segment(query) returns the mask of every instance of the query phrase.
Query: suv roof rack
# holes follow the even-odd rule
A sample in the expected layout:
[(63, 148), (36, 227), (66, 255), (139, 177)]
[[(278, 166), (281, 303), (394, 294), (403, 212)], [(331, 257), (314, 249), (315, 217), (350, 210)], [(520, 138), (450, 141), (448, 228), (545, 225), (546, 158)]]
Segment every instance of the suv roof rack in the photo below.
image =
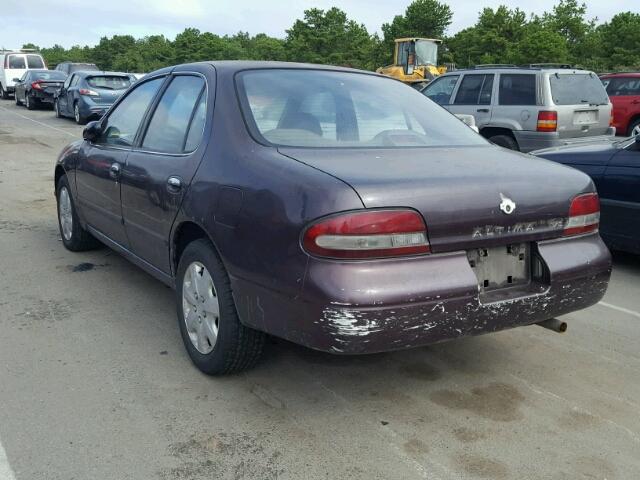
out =
[(474, 69), (493, 68), (516, 68), (518, 67), (514, 64), (481, 64), (470, 67)]
[(22, 48), (18, 49), (8, 49), (4, 47), (0, 47), (0, 53), (21, 53), (36, 52), (40, 51), (37, 49), (30, 49), (32, 48), (26, 49)]
[(553, 68), (568, 69), (577, 68), (570, 64), (559, 63), (555, 63), (549, 62), (551, 63), (535, 63), (526, 65), (525, 67), (534, 68)]

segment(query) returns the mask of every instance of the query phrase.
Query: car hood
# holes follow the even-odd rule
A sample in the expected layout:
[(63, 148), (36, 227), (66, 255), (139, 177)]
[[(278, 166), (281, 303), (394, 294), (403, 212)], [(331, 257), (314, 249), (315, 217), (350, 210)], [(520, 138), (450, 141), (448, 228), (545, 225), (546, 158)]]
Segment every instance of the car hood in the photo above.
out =
[[(366, 208), (395, 207), (411, 207), (421, 212), (426, 222), (433, 252), (455, 250), (556, 237), (560, 235), (567, 217), (571, 199), (579, 193), (594, 191), (593, 183), (588, 176), (578, 171), (550, 161), (492, 146), (474, 147), (390, 149), (323, 149), (279, 148), (282, 154), (325, 172), (347, 183), (357, 192)], [(517, 208), (510, 214), (504, 213), (499, 207), (505, 198), (515, 202)]]

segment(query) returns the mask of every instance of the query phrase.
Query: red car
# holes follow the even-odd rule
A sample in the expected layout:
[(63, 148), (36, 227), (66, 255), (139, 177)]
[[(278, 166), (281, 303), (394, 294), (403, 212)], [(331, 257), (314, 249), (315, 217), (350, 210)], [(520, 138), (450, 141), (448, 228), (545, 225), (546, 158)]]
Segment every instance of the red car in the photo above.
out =
[(616, 127), (618, 135), (628, 136), (640, 134), (640, 72), (638, 73), (620, 73), (604, 75), (601, 79), (604, 85), (613, 105), (613, 126)]

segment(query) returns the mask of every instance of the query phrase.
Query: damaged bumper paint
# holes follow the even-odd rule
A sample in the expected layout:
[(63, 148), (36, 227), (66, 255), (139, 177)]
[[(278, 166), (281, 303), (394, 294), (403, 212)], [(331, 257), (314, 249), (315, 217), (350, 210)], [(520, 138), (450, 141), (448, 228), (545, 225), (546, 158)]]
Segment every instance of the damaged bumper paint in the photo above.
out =
[(525, 286), (495, 291), (489, 298), (481, 296), (478, 281), (470, 265), (465, 251), (389, 261), (347, 262), (312, 258), (309, 264), (302, 295), (295, 300), (263, 295), (259, 311), (254, 310), (248, 323), (282, 337), (315, 349), (339, 354), (361, 354), (410, 348), (462, 337), (482, 334), (534, 323), (585, 308), (598, 302), (606, 291), (611, 271), (610, 253), (597, 233), (581, 237), (539, 242), (536, 249), (549, 270), (546, 282), (531, 282)]

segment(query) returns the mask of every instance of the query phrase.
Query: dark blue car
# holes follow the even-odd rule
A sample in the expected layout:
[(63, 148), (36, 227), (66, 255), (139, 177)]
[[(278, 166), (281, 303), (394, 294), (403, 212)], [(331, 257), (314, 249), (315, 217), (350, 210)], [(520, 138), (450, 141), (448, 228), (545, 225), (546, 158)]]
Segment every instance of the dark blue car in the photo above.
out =
[(601, 213), (600, 234), (611, 249), (640, 254), (640, 136), (621, 140), (615, 140), (581, 143), (537, 151), (532, 154), (579, 169), (588, 174), (593, 179), (600, 197)]
[(114, 72), (80, 71), (71, 73), (57, 93), (54, 102), (55, 117), (73, 117), (78, 124), (83, 125), (89, 120), (100, 118), (109, 108), (136, 80), (135, 76), (126, 73)]

